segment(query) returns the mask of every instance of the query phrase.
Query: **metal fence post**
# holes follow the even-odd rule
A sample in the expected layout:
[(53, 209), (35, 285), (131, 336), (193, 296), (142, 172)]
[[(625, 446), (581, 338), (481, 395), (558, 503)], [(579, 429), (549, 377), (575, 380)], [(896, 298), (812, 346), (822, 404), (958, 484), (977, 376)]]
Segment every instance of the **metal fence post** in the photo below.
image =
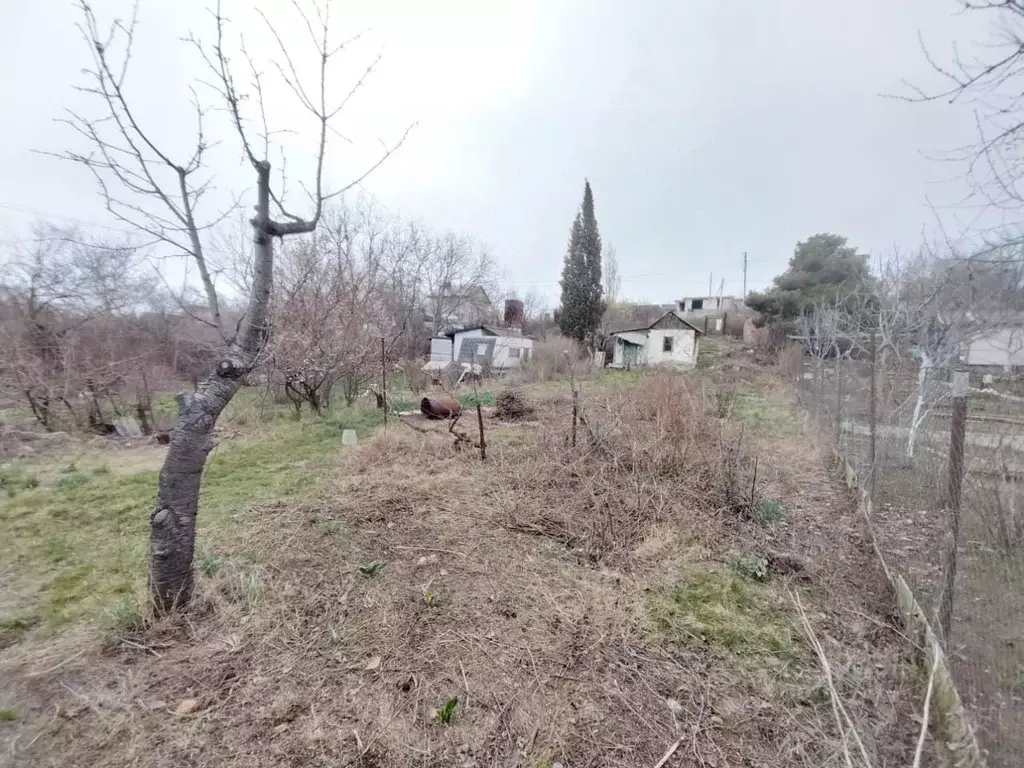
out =
[(843, 384), (842, 358), (837, 347), (835, 351), (836, 355), (835, 373), (836, 379), (836, 411), (835, 416), (836, 446), (837, 450), (841, 450), (842, 432), (842, 418)]
[(869, 491), (870, 497), (873, 503), (875, 496), (875, 477), (877, 426), (877, 345), (876, 332), (872, 330), (870, 336), (870, 378), (869, 401)]
[(387, 416), (388, 404), (387, 399), (388, 395), (387, 390), (387, 385), (388, 381), (386, 360), (385, 343), (385, 339), (382, 335), (381, 340), (381, 378), (383, 405), (383, 425), (387, 427)]
[(947, 485), (944, 504), (949, 520), (949, 539), (945, 567), (944, 584), (940, 606), (939, 621), (944, 642), (949, 646), (953, 612), (961, 511), (962, 484), (964, 471), (964, 451), (966, 431), (968, 388), (968, 372), (960, 370), (953, 372), (952, 389), (953, 403)]
[[(877, 344), (878, 340), (874, 336), (874, 331), (871, 331), (871, 381), (867, 404), (867, 425), (869, 441), (867, 445), (867, 455), (868, 465), (871, 469), (871, 477), (874, 478), (874, 457), (876, 457), (876, 442), (879, 425), (879, 410), (878, 393), (879, 389), (878, 374), (879, 351)], [(873, 478), (871, 482), (872, 488), (874, 484)]]

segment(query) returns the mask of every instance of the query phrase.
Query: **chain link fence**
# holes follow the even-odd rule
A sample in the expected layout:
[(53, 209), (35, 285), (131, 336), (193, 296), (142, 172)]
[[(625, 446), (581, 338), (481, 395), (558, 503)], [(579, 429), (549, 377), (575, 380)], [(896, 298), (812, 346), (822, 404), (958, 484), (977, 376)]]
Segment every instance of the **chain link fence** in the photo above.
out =
[(1024, 377), (922, 368), (913, 361), (883, 360), (870, 351), (863, 359), (814, 358), (793, 352), (787, 365), (805, 409), (833, 440), (872, 497), (872, 522), (880, 549), (890, 569), (904, 576), (943, 642), (949, 666), (989, 767), (1006, 768), (1024, 763)]

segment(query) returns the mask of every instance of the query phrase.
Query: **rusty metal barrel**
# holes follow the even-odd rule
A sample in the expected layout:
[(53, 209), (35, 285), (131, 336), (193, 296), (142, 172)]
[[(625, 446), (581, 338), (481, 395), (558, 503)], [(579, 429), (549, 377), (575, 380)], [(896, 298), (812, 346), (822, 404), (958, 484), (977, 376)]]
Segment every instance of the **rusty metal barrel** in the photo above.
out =
[(431, 419), (448, 419), (458, 417), (461, 413), (461, 405), (458, 400), (447, 394), (440, 394), (438, 395), (426, 396), (421, 399), (420, 405), (420, 409), (423, 415)]

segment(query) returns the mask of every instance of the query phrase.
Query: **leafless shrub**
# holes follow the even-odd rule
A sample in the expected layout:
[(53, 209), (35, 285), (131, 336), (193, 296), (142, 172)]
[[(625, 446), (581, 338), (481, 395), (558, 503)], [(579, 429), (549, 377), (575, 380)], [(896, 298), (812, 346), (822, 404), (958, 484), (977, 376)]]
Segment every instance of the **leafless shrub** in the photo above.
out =
[(167, 363), (166, 329), (153, 314), (143, 309), (153, 285), (140, 275), (137, 251), (126, 244), (87, 243), (76, 232), (39, 225), (32, 239), (18, 246), (4, 265), (0, 286), (0, 391), (4, 397), (25, 403), (43, 430), (86, 428), (97, 432), (110, 431), (112, 417), (134, 415), (147, 433), (152, 422), (149, 385), (153, 372)]
[(789, 344), (782, 349), (779, 353), (776, 360), (776, 368), (787, 380), (794, 381), (800, 378), (804, 372), (804, 367), (803, 363), (804, 357), (803, 351), (801, 347), (795, 344)]
[(298, 411), (305, 403), (318, 415), (329, 406), (335, 385), (340, 385), (346, 404), (351, 404), (378, 375), (381, 367), (381, 338), (387, 338), (386, 351), (392, 350), (403, 324), (397, 326), (386, 302), (385, 252), (389, 247), (388, 222), (371, 205), (337, 206), (327, 209), (318, 232), (281, 250), (276, 280), (281, 298), (273, 313), (276, 338), (271, 364), (283, 389)]
[(422, 362), (417, 359), (412, 359), (406, 358), (399, 363), (407, 388), (414, 397), (418, 397), (425, 388), (427, 383), (425, 374), (422, 369)]
[(566, 357), (566, 351), (575, 354), (574, 343), (570, 340), (559, 336), (534, 343), (529, 358), (522, 363), (520, 370), (520, 376), (526, 381), (544, 381), (569, 375), (571, 362)]

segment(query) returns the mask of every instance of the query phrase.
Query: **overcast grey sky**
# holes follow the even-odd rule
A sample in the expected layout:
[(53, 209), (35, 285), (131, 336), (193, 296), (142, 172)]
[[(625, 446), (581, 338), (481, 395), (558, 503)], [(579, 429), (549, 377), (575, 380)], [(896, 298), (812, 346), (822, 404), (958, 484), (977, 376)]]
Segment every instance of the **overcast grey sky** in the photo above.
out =
[[(520, 0), (500, 3), (492, 0), (340, 0), (334, 3), (338, 35), (370, 30), (335, 74), (339, 94), (378, 51), (384, 56), (380, 67), (338, 127), (354, 144), (335, 143), (328, 165), (329, 181), (344, 184), (411, 123), (418, 123), (406, 144), (364, 187), (393, 212), (473, 235), (489, 245), (511, 284), (541, 291), (554, 303), (567, 234), (587, 176), (593, 185), (602, 237), (617, 248), (625, 296), (661, 302), (707, 290), (709, 272), (732, 294), (741, 289), (742, 251), (750, 253), (749, 288), (763, 287), (784, 267), (796, 241), (819, 231), (838, 232), (866, 251), (915, 246), (936, 224), (926, 199), (940, 206), (951, 230), (971, 220), (971, 212), (946, 208), (964, 193), (956, 169), (925, 156), (969, 142), (975, 136), (971, 105), (909, 104), (879, 96), (901, 91), (901, 80), (935, 82), (918, 46), (919, 32), (943, 59), (952, 43), (983, 39), (981, 20), (957, 15), (954, 0), (768, 0)], [(5, 107), (0, 133), (0, 248), (26, 232), (35, 216), (117, 226), (104, 215), (87, 171), (32, 152), (75, 145), (69, 130), (53, 122), (65, 105), (84, 105), (73, 89), (89, 56), (74, 27), (79, 14), (69, 0), (30, 3), (1, 0), (4, 23), (0, 28), (1, 99)], [(184, 86), (198, 75), (194, 53), (177, 39), (191, 28), (208, 38), (204, 0), (143, 0), (129, 90), (143, 119), (172, 147), (187, 147), (192, 125)], [(232, 144), (217, 160), (218, 185), (242, 192), (252, 183)], [(247, 3), (224, 1), (238, 28), (259, 39)], [(93, 0), (99, 18), (126, 14), (123, 0)], [(279, 126), (304, 131), (290, 102), (274, 116)], [(299, 135), (288, 164), (299, 173), (310, 146)], [(289, 18), (288, 3), (263, 3), (273, 18)]]

